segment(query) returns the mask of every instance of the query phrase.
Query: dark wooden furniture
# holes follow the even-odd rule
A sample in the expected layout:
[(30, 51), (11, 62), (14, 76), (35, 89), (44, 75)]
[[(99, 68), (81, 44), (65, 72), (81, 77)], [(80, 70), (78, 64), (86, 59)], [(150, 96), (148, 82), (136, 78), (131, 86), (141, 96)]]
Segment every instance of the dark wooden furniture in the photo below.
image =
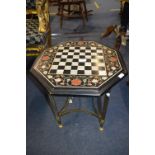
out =
[(54, 6), (58, 6), (58, 0), (49, 0), (50, 5)]
[(88, 21), (88, 18), (86, 5), (85, 0), (58, 0), (58, 14), (60, 17), (60, 28), (62, 28), (63, 22), (63, 20), (65, 17), (70, 18), (82, 18), (83, 24), (85, 24), (85, 21)]
[(120, 14), (121, 16), (123, 9), (125, 1), (126, 2), (130, 3), (129, 2), (129, 0), (120, 0)]
[(101, 33), (101, 37), (106, 38), (104, 37), (108, 37), (110, 34), (114, 33), (116, 37), (114, 47), (113, 48), (118, 51), (119, 51), (119, 50), (121, 46), (122, 40), (122, 36), (125, 36), (125, 32), (123, 32), (120, 25), (111, 25), (107, 27), (105, 31)]

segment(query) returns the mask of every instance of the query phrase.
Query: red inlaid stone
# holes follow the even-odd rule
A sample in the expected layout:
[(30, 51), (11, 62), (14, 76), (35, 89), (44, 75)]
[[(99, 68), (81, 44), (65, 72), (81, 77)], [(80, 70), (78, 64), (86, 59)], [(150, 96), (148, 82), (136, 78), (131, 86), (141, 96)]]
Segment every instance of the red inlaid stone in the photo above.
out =
[(115, 58), (114, 56), (110, 58), (110, 61), (115, 62), (118, 60), (116, 56)]
[(49, 56), (44, 56), (43, 55), (42, 60), (48, 60), (49, 58)]
[(81, 82), (83, 82), (79, 79), (73, 79), (71, 82), (71, 83), (73, 86), (77, 86), (81, 85)]
[(80, 41), (79, 40), (78, 45), (83, 45), (84, 43), (84, 41)]

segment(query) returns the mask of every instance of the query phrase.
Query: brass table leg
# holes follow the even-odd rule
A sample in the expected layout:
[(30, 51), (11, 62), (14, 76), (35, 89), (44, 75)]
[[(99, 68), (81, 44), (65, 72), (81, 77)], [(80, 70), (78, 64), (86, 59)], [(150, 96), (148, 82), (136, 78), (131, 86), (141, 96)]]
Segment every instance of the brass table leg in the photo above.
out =
[(92, 112), (85, 109), (83, 109), (73, 108), (69, 110), (69, 108), (67, 111), (67, 108), (70, 103), (72, 99), (72, 97), (67, 97), (67, 98), (64, 104), (60, 110), (58, 112), (58, 109), (56, 103), (56, 102), (53, 95), (49, 94), (49, 100), (50, 100), (49, 104), (52, 110), (57, 123), (59, 128), (62, 128), (63, 126), (62, 122), (61, 121), (61, 117), (72, 112), (84, 112), (93, 116), (97, 117), (99, 122), (99, 130), (102, 131), (104, 130), (103, 126), (105, 121), (106, 112), (107, 112), (108, 103), (110, 95), (110, 93), (108, 92), (104, 94), (104, 101), (102, 101), (102, 99), (103, 95), (102, 95), (98, 97), (97, 98), (97, 106), (94, 102), (95, 97), (93, 97), (93, 105), (94, 111)]

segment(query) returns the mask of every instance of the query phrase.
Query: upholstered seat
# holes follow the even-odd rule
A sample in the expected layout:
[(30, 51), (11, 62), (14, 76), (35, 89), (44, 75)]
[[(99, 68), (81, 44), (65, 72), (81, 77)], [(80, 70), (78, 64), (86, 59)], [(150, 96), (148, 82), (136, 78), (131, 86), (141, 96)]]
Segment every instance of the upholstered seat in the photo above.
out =
[(28, 9), (32, 10), (35, 10), (36, 9), (36, 5), (35, 0), (26, 0), (26, 7), (27, 11)]
[(26, 46), (29, 47), (33, 47), (33, 46), (35, 47), (39, 45), (45, 45), (47, 41), (46, 41), (47, 39), (47, 35), (49, 34), (45, 33), (40, 33), (38, 30), (39, 24), (38, 19), (26, 19)]
[(50, 29), (49, 9), (48, 6), (48, 0), (26, 0), (26, 55), (29, 56), (35, 55), (34, 52), (37, 55), (42, 51), (49, 46), (51, 46)]

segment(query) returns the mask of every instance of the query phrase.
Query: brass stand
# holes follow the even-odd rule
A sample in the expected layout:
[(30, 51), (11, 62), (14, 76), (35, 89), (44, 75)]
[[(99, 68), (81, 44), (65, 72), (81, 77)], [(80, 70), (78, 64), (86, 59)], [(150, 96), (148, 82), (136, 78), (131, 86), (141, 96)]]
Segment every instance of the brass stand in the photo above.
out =
[[(98, 97), (97, 98), (97, 104), (94, 103), (94, 99), (93, 102), (93, 107), (94, 111), (89, 111), (86, 109), (81, 109), (77, 108), (67, 109), (68, 105), (70, 104), (70, 100), (72, 100), (72, 97), (67, 97), (67, 98), (64, 104), (60, 110), (58, 110), (55, 99), (54, 100), (54, 95), (49, 93), (48, 95), (49, 97), (49, 104), (52, 110), (58, 126), (60, 128), (64, 127), (63, 126), (63, 125), (61, 121), (61, 117), (68, 114), (72, 112), (83, 112), (90, 115), (94, 116), (98, 119), (99, 123), (99, 131), (104, 131), (104, 130), (103, 126), (105, 122), (105, 118), (107, 110), (109, 98), (111, 93), (107, 92), (105, 94)], [(102, 97), (104, 96), (103, 103), (102, 101)], [(95, 97), (92, 98), (95, 99)]]

